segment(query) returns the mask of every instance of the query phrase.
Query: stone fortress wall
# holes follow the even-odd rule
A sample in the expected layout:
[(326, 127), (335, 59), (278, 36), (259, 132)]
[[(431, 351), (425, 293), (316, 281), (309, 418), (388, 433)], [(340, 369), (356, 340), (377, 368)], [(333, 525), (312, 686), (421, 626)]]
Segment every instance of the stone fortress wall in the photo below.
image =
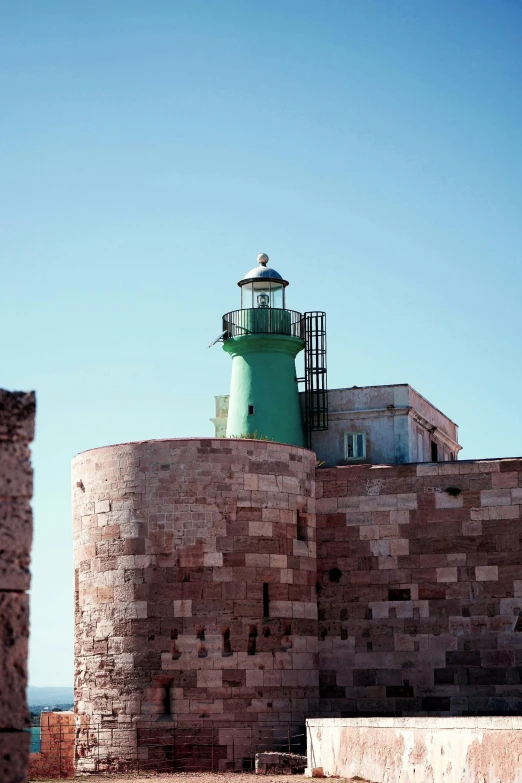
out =
[(321, 715), (336, 717), (379, 716), (520, 715), (522, 708), (522, 459), (384, 466), (358, 466), (317, 471), (317, 509), (319, 596), (319, 651)]
[(32, 474), (29, 445), (34, 438), (35, 396), (32, 392), (10, 392), (0, 389), (0, 684), (0, 780), (4, 783), (17, 783), (25, 779), (29, 752), (29, 733), (22, 731), (30, 725), (26, 698), (28, 638), (29, 630), (29, 598), (27, 592), (30, 585), (30, 557), (32, 538), (32, 513), (30, 503), (32, 495)]
[[(168, 758), (175, 764), (185, 729), (192, 734), (182, 751), (200, 754), (193, 734), (211, 727), (216, 748), (212, 765), (223, 770), (241, 767), (241, 731), (266, 724), (302, 726), (306, 717), (395, 716), (459, 716), (521, 713), (522, 705), (522, 459), (316, 468), (315, 454), (305, 449), (262, 441), (211, 439), (187, 439), (125, 444), (92, 450), (76, 457), (73, 466), (76, 591), (76, 655), (77, 771), (112, 769)], [(174, 749), (159, 738), (175, 726), (178, 745)]]
[[(164, 735), (170, 726), (178, 726), (178, 746), (154, 749), (159, 759), (179, 752), (179, 729), (214, 727), (220, 769), (231, 768), (243, 727), (270, 723), (276, 732), (278, 723), (302, 725), (307, 716), (318, 713), (316, 562), (314, 491), (315, 454), (305, 449), (262, 441), (203, 439), (184, 439), (125, 444), (96, 449), (78, 455), (73, 462), (75, 575), (76, 579), (75, 708), (80, 728), (76, 745), (77, 771), (133, 767), (138, 756), (137, 731), (150, 739)], [(146, 755), (151, 749), (139, 747), (141, 763)]]

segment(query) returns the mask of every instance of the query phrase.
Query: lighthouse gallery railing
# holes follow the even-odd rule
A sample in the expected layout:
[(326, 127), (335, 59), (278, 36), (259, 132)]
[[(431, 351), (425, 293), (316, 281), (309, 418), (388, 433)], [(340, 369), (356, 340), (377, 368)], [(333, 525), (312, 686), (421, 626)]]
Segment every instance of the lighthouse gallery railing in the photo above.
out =
[(251, 334), (277, 334), (288, 335), (305, 340), (306, 334), (306, 323), (305, 318), (301, 313), (290, 310), (275, 308), (251, 308), (232, 311), (223, 316), (223, 323), (224, 339)]

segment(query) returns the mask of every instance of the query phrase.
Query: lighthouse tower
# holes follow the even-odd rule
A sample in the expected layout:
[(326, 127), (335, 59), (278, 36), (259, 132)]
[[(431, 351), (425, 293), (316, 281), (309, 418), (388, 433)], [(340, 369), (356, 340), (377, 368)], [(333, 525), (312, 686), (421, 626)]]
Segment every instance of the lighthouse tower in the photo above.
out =
[(223, 318), (223, 349), (232, 357), (232, 374), (226, 437), (265, 439), (298, 446), (305, 446), (305, 438), (300, 407), (295, 364), (296, 355), (305, 348), (306, 320), (301, 313), (286, 309), (286, 290), (288, 283), (278, 272), (268, 266), (269, 257), (263, 253), (258, 256), (259, 266), (248, 272), (238, 284), (241, 289), (241, 309), (226, 314)]

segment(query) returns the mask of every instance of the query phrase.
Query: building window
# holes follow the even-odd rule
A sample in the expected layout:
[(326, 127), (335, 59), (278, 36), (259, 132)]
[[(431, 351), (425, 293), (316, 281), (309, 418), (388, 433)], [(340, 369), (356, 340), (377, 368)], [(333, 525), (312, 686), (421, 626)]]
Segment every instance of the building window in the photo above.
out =
[(438, 444), (434, 441), (432, 439), (431, 444), (431, 461), (434, 462), (438, 462)]
[(423, 443), (423, 437), (422, 433), (418, 432), (417, 433), (417, 462), (424, 462)]
[(248, 415), (254, 415), (254, 405), (248, 405)]
[(344, 442), (345, 460), (358, 460), (366, 458), (366, 433), (346, 433), (344, 437)]

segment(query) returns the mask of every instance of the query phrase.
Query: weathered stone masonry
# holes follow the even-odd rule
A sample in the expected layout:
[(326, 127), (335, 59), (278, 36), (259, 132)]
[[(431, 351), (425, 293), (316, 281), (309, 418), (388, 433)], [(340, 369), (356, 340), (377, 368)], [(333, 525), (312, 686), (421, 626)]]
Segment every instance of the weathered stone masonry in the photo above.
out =
[(222, 770), (231, 765), (231, 744), (240, 742), (242, 727), (262, 723), (303, 725), (305, 717), (318, 711), (317, 621), (314, 487), (315, 455), (305, 449), (260, 441), (194, 439), (133, 443), (92, 450), (79, 455), (73, 462), (75, 563), (76, 575), (76, 708), (81, 726), (76, 749), (78, 770), (131, 766), (138, 753), (134, 728), (163, 730), (173, 721), (179, 727), (214, 726)]
[(521, 714), (522, 703), (522, 459), (391, 466), (363, 466), (317, 471), (318, 570), (321, 587), (319, 606), (319, 651), (321, 715), (345, 717), (371, 715), (468, 715)]
[(32, 536), (32, 516), (30, 502), (32, 495), (32, 475), (29, 446), (34, 436), (35, 397), (32, 393), (0, 391), (0, 780), (4, 783), (19, 783), (25, 779), (29, 749), (29, 734), (22, 731), (30, 724), (26, 700), (28, 632), (28, 596), (26, 592), (30, 585), (29, 565)]
[[(267, 723), (301, 725), (306, 717), (518, 714), (522, 708), (522, 459), (381, 466), (363, 465), (316, 470), (314, 454), (305, 449), (260, 441), (208, 439), (157, 441), (106, 447), (78, 455), (73, 466), (76, 584), (76, 711), (78, 715), (77, 770), (132, 766), (137, 760), (159, 762), (175, 751), (162, 751), (158, 733), (176, 725), (179, 744), (183, 744), (182, 728), (190, 733), (211, 726), (217, 747), (214, 765), (226, 770), (241, 764), (241, 739), (247, 729)], [(161, 747), (153, 751), (137, 741), (138, 731)]]

